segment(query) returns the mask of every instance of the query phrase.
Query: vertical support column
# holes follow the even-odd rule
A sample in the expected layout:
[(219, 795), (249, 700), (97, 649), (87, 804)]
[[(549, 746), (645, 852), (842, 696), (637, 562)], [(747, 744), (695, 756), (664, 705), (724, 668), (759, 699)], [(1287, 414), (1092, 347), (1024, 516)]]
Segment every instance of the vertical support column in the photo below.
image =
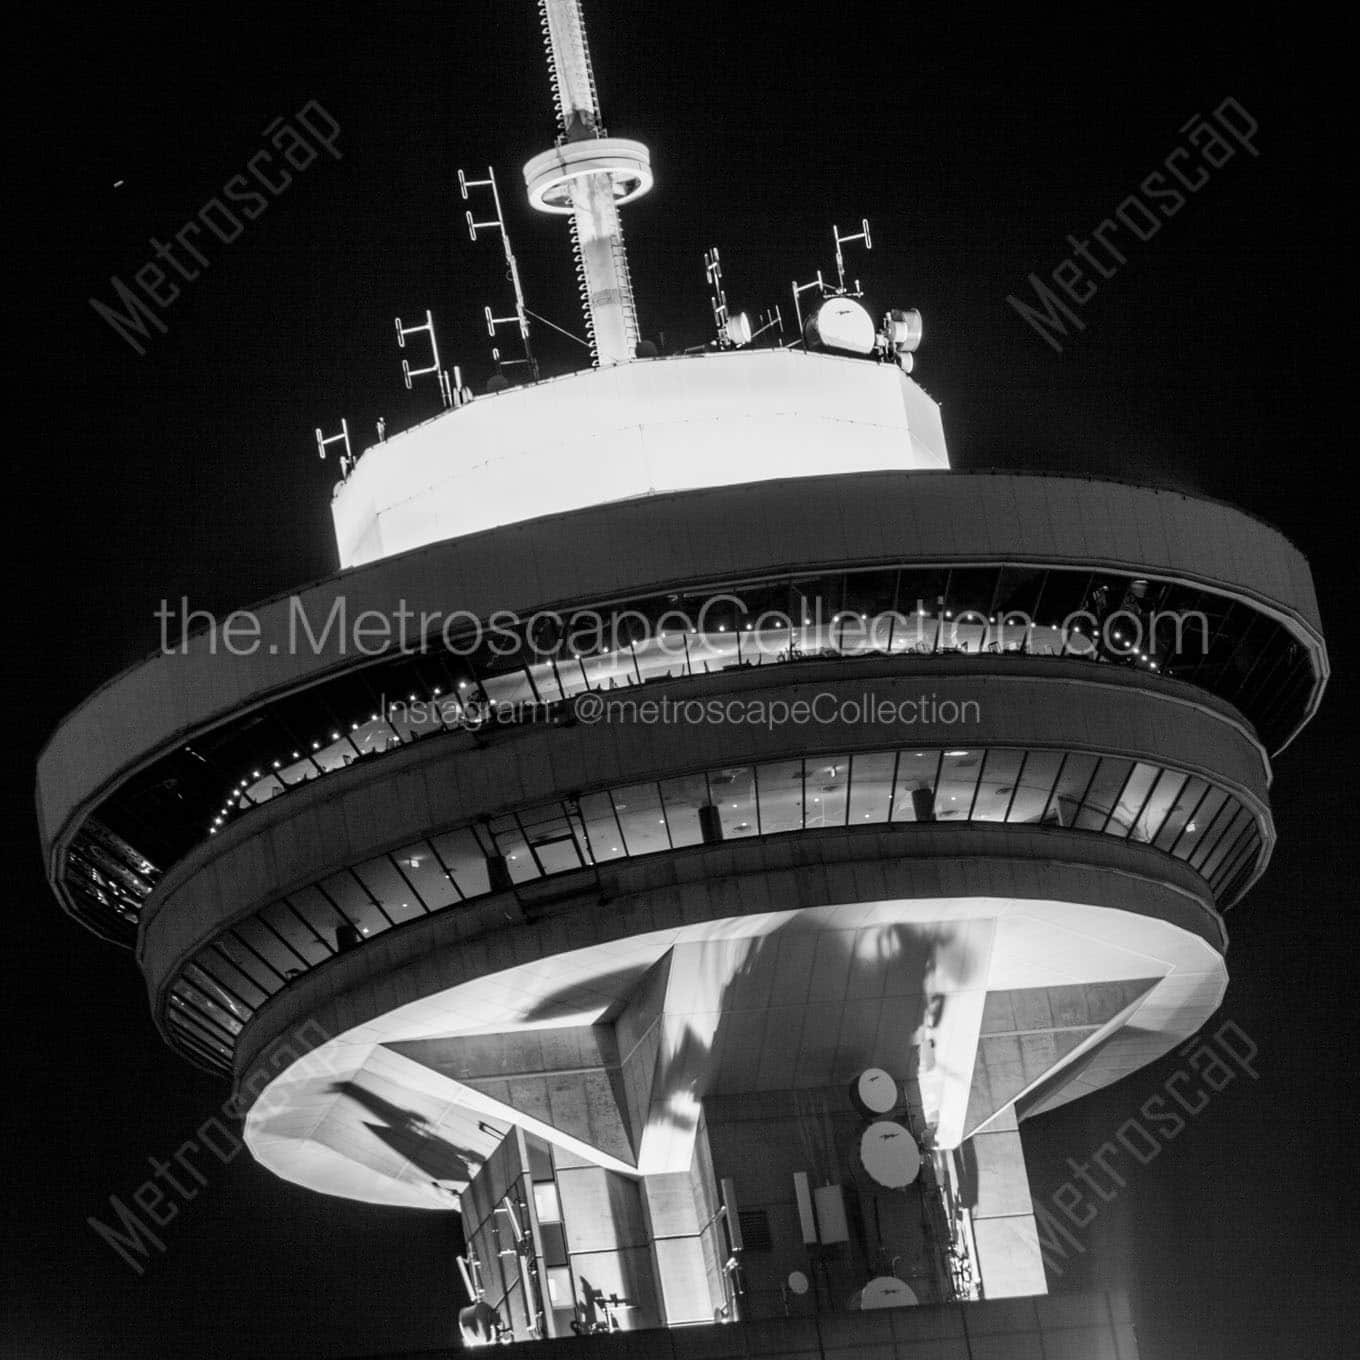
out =
[(614, 199), (612, 175), (605, 173), (578, 176), (572, 183), (573, 231), (582, 296), (591, 344), (598, 364), (607, 365), (627, 362), (634, 357), (639, 339), (635, 304), (625, 255), (619, 214)]

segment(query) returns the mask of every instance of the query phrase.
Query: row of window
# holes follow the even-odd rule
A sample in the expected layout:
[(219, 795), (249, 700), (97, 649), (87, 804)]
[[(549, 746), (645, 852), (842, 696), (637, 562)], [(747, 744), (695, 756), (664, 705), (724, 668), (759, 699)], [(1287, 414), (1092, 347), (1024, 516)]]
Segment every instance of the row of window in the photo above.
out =
[(1232, 794), (1196, 775), (1127, 758), (1056, 750), (997, 747), (950, 750), (897, 750), (786, 760), (693, 773), (540, 804), (421, 840), (339, 871), (279, 900), (220, 934), (185, 967), (172, 988), (167, 1019), (176, 1040), (195, 1056), (217, 1067), (229, 1063), (235, 1037), (260, 1005), (290, 981), (334, 956), (396, 926), (473, 898), (618, 860), (720, 841), (832, 828), (927, 822), (989, 822), (1072, 829), (1146, 844), (1186, 862), (1204, 878), (1220, 901), (1231, 901), (1257, 868), (1264, 841), (1256, 814)]
[(1308, 654), (1280, 624), (1248, 606), (1208, 591), (1112, 573), (998, 566), (982, 568), (898, 568), (715, 584), (695, 591), (599, 605), (518, 630), (499, 629), (477, 648), (456, 636), (424, 653), (401, 653), (276, 700), (196, 738), (120, 786), (76, 837), (65, 868), (65, 883), (77, 911), (114, 938), (132, 938), (141, 903), (163, 870), (233, 818), (296, 787), (418, 739), (465, 726), (468, 716), (520, 704), (554, 704), (584, 690), (617, 688), (746, 666), (788, 663), (821, 656), (981, 655), (1062, 656), (1162, 673), (1200, 686), (1240, 707), (1272, 749), (1286, 738), (1305, 712), (1317, 680)]

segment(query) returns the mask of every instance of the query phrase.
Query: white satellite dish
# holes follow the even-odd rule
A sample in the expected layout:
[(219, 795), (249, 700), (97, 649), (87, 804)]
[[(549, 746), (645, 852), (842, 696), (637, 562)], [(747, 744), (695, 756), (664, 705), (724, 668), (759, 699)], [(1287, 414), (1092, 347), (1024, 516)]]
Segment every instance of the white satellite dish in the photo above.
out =
[(875, 1067), (864, 1070), (856, 1080), (853, 1093), (856, 1103), (868, 1114), (883, 1115), (892, 1110), (898, 1102), (898, 1084), (886, 1070)]
[(862, 1134), (860, 1146), (860, 1157), (865, 1170), (874, 1182), (887, 1189), (900, 1189), (912, 1183), (919, 1175), (921, 1164), (920, 1151), (909, 1130), (903, 1125), (894, 1121), (882, 1120), (871, 1124)]
[(819, 348), (851, 354), (866, 355), (873, 353), (877, 343), (877, 331), (870, 313), (856, 300), (847, 296), (834, 295), (823, 300), (809, 318), (805, 326), (805, 338), (810, 348)]
[(894, 1276), (879, 1276), (869, 1281), (860, 1292), (858, 1308), (866, 1310), (917, 1305), (919, 1301), (913, 1290), (904, 1282)]
[(753, 337), (752, 326), (748, 315), (743, 312), (728, 317), (724, 327), (724, 333), (729, 343), (733, 346), (739, 348), (749, 344)]
[(800, 1270), (794, 1270), (787, 1276), (786, 1285), (791, 1294), (802, 1296), (808, 1292), (810, 1285), (808, 1276)]
[(914, 352), (923, 341), (923, 319), (919, 310), (913, 309), (893, 309), (887, 314), (886, 331), (889, 342), (899, 354)]

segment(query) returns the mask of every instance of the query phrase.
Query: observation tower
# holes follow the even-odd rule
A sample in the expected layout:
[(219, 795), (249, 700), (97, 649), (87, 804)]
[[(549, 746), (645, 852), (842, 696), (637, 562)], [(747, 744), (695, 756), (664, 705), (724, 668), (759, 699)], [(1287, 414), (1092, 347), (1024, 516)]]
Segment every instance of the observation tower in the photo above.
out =
[(1308, 564), (1281, 534), (1231, 506), (1161, 489), (1085, 477), (951, 471), (938, 406), (910, 375), (924, 326), (909, 307), (872, 307), (844, 255), (871, 235), (834, 230), (836, 277), (798, 285), (764, 325), (728, 307), (717, 249), (705, 257), (716, 339), (695, 352), (663, 353), (643, 336), (619, 212), (654, 185), (649, 149), (604, 129), (578, 0), (539, 0), (558, 119), (556, 143), (523, 167), (529, 203), (570, 221), (592, 366), (542, 380), (495, 178), (459, 181), (504, 245), (516, 301), (508, 317), (524, 348), (478, 396), (432, 357), (445, 411), (345, 454), (332, 505), (340, 573), (257, 606), (251, 645), (208, 627), (109, 681), (61, 723), (38, 764), (38, 808), (48, 875), (64, 910), (137, 958), (158, 1030), (181, 1057), (234, 1083), (252, 1155), (271, 1173), (324, 1194), (463, 1217), (464, 1342), (538, 1342), (658, 1328), (635, 1355), (965, 1355), (958, 1337), (1067, 1334), (1068, 1354), (1135, 1355), (1127, 1315), (1107, 1299), (1046, 1302), (1041, 1233), (1026, 1178), (1019, 1123), (1115, 1081), (1191, 1036), (1215, 1013), (1227, 985), (1225, 916), (1263, 872), (1272, 848), (1271, 761), (1316, 711), (1328, 666)]

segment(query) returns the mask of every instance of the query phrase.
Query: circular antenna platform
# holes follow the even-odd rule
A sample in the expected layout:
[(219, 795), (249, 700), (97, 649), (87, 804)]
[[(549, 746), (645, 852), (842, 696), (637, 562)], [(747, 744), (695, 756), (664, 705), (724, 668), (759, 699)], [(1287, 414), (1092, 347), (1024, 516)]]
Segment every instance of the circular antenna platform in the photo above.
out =
[(899, 1094), (897, 1084), (888, 1072), (877, 1067), (867, 1069), (856, 1078), (852, 1091), (852, 1099), (866, 1114), (885, 1115), (897, 1105)]
[(900, 1123), (885, 1120), (873, 1123), (862, 1134), (860, 1146), (860, 1159), (866, 1171), (874, 1182), (887, 1189), (900, 1189), (912, 1183), (919, 1174), (921, 1163), (920, 1151), (909, 1130)]
[(644, 144), (625, 138), (594, 138), (582, 141), (564, 144), (536, 156), (526, 163), (523, 172), (530, 202), (536, 210), (567, 215), (573, 212), (572, 180), (603, 173), (610, 177), (616, 207), (630, 202), (649, 191), (653, 182), (649, 150)]
[(794, 1270), (787, 1276), (786, 1287), (791, 1294), (802, 1296), (808, 1292), (810, 1285), (808, 1276), (800, 1270)]

